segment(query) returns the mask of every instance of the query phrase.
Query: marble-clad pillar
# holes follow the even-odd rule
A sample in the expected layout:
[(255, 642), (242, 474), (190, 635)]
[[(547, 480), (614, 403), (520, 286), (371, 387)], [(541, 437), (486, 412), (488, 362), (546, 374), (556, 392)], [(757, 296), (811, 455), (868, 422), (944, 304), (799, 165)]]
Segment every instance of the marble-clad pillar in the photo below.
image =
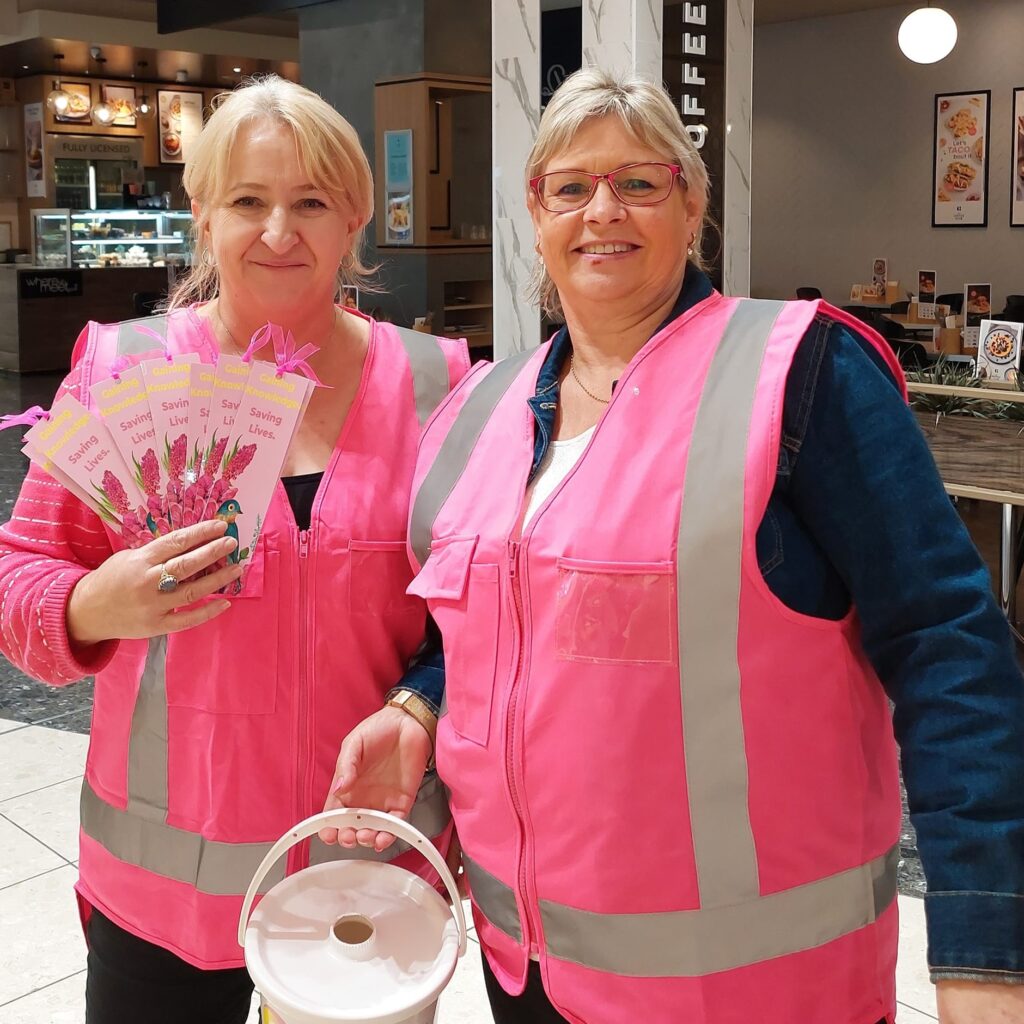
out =
[(724, 179), (723, 292), (732, 295), (750, 295), (750, 251), (752, 104), (753, 16), (754, 0), (726, 0), (725, 116), (726, 124), (726, 145)]
[(535, 138), (540, 116), (541, 53), (540, 48), (540, 0), (492, 0), (492, 61), (493, 237), (493, 288), (494, 354), (496, 359), (537, 346), (540, 341), (540, 314), (525, 295), (535, 257), (533, 228), (526, 204), (524, 179), (526, 158)]
[(662, 52), (663, 0), (582, 0), (583, 62), (619, 72), (635, 71), (658, 82), (662, 80)]

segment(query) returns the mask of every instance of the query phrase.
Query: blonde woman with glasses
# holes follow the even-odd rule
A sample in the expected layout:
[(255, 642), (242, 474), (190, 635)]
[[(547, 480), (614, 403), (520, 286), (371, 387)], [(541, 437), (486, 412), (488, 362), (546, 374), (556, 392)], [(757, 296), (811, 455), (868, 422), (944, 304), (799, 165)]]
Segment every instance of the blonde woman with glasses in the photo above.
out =
[[(546, 345), (470, 375), (428, 427), (418, 455), (410, 530), (414, 593), (426, 598), (444, 647), (421, 662), (446, 675), (436, 757), (459, 833), (495, 1021), (594, 1024), (894, 1024), (901, 805), (890, 698), (928, 886), (929, 954), (943, 1024), (1006, 1024), (1024, 1019), (1024, 965), (1019, 909), (1024, 886), (1024, 685), (985, 570), (948, 499), (905, 400), (903, 375), (883, 339), (825, 303), (757, 301), (722, 297), (701, 268), (708, 177), (667, 94), (658, 86), (588, 68), (566, 80), (544, 113), (526, 174), (537, 243), (539, 300), (567, 325)], [(384, 790), (385, 768), (363, 742), (387, 723), (381, 712), (345, 740), (339, 761), (339, 798), (356, 803)], [(387, 837), (342, 833), (341, 842), (386, 843)], [(391, 800), (411, 794), (392, 770)]]
[[(270, 321), (319, 348), (308, 364), (320, 380), (291, 445), (241, 595), (228, 601), (215, 593), (239, 575), (236, 565), (199, 575), (234, 550), (221, 521), (206, 522), (167, 534), (136, 550), (122, 550), (95, 515), (33, 465), (9, 522), (0, 531), (0, 651), (23, 670), (54, 686), (95, 674), (95, 707), (82, 798), (78, 897), (88, 945), (87, 1024), (240, 1024), (248, 1017), (252, 987), (235, 937), (243, 893), (262, 857), (278, 837), (324, 804), (340, 739), (383, 701), (424, 639), (424, 603), (405, 594), (411, 576), (403, 545), (415, 449), (422, 422), (469, 368), (465, 344), (400, 330), (335, 304), (340, 288), (366, 279), (360, 244), (373, 210), (373, 182), (354, 128), (321, 98), (299, 86), (272, 76), (224, 96), (197, 141), (183, 173), (196, 227), (196, 262), (164, 314), (138, 323), (86, 326), (63, 388), (85, 400), (90, 382), (107, 377), (113, 362), (154, 344), (136, 326), (158, 331), (171, 352), (198, 352), (205, 361), (244, 352), (253, 333)], [(443, 840), (448, 813), (436, 778), (430, 775), (419, 794), (397, 808)], [(412, 748), (427, 758), (431, 741), (407, 710), (430, 716), (429, 702), (392, 711)], [(318, 841), (290, 853), (286, 870), (294, 871), (331, 853)]]

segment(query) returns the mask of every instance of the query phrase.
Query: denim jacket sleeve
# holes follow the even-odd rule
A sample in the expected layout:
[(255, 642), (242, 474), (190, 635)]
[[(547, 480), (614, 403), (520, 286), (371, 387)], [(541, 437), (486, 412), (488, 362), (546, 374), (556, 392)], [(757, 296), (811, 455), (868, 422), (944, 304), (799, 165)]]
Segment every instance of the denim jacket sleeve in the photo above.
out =
[(440, 632), (433, 618), (428, 614), (425, 639), (411, 660), (407, 670), (392, 691), (400, 689), (407, 689), (416, 693), (428, 703), (435, 714), (439, 714), (442, 706), (445, 682), (445, 672), (443, 648)]
[(786, 413), (797, 393), (802, 396), (787, 439), (788, 481), (778, 478), (793, 509), (842, 578), (858, 612), (864, 648), (894, 704), (894, 721), (911, 815), (928, 884), (925, 902), (932, 976), (1024, 983), (1024, 686), (1008, 626), (993, 597), (990, 576), (945, 491), (921, 430), (870, 345), (844, 326), (829, 321), (829, 328), (807, 336), (792, 370), (801, 372), (803, 387), (787, 389)]

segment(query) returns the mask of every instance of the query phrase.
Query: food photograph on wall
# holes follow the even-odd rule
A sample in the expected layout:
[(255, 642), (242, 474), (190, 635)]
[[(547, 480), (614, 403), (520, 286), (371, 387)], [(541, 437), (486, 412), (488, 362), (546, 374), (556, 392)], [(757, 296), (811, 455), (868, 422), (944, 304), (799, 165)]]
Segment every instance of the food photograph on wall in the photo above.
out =
[(176, 90), (160, 90), (158, 94), (159, 138), (160, 160), (161, 164), (183, 164), (187, 159), (192, 141), (201, 131), (203, 123), (203, 97), (201, 93)]
[(1013, 102), (1013, 144), (1012, 148), (1013, 160), (1011, 172), (1011, 226), (1024, 227), (1024, 88), (1014, 89)]
[(935, 100), (934, 167), (932, 225), (937, 226), (987, 226), (988, 145), (990, 106), (990, 91), (971, 93), (937, 94)]

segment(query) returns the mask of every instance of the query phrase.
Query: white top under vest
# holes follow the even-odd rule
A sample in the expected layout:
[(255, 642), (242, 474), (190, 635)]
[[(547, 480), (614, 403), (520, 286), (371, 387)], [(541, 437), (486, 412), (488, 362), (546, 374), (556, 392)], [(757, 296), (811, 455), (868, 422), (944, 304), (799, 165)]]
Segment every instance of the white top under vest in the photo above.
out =
[(550, 442), (536, 475), (527, 490), (527, 503), (522, 525), (524, 529), (535, 514), (579, 460), (588, 444), (595, 428), (591, 428), (571, 439)]

